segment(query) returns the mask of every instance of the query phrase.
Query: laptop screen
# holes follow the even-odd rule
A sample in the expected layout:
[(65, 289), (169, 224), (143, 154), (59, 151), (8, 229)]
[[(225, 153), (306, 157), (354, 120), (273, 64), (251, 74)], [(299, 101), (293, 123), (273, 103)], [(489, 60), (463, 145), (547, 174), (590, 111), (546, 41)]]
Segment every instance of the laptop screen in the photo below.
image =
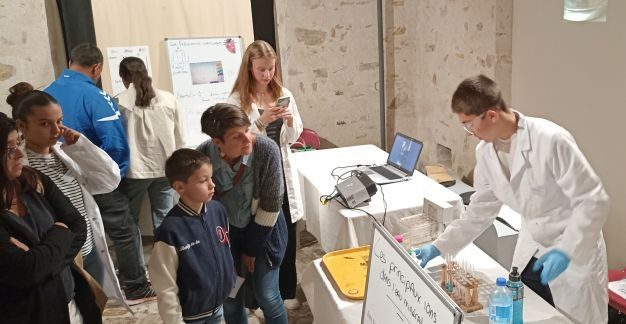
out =
[(408, 175), (412, 175), (415, 169), (418, 160), (422, 150), (423, 144), (419, 141), (400, 133), (396, 133), (392, 147), (387, 162), (390, 165), (402, 171)]

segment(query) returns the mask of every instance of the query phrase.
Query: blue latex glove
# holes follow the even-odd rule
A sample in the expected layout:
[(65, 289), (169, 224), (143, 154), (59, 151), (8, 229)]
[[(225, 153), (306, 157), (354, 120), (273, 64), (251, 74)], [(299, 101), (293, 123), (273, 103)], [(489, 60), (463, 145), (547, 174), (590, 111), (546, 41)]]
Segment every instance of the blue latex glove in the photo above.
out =
[(540, 280), (543, 285), (547, 285), (551, 281), (558, 277), (560, 274), (566, 270), (570, 262), (570, 258), (562, 251), (558, 249), (554, 249), (549, 251), (539, 258), (535, 263), (532, 270), (536, 272), (541, 269)]
[(421, 247), (414, 250), (415, 256), (419, 259), (421, 260), (420, 266), (423, 268), (426, 266), (429, 261), (436, 257), (440, 255), (440, 251), (433, 245), (432, 244), (428, 244), (426, 245)]

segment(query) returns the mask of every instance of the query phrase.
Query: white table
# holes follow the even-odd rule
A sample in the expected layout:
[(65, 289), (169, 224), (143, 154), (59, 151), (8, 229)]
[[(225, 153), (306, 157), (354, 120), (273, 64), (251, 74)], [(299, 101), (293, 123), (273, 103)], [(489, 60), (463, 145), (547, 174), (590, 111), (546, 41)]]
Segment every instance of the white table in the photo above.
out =
[[(336, 324), (353, 324), (360, 323), (363, 304), (363, 301), (350, 300), (339, 295), (323, 269), (321, 263), (321, 259), (317, 259), (306, 267), (301, 279), (301, 286), (305, 294), (314, 318), (314, 323), (323, 324), (331, 323)], [(503, 268), (494, 260), (473, 244), (470, 244), (458, 254), (458, 258), (470, 260), (479, 274), (478, 277), (487, 282), (487, 286), (480, 290), (479, 301), (485, 306), (482, 310), (465, 315), (463, 323), (488, 323), (487, 312), (488, 289), (495, 286), (495, 279), (499, 276), (507, 277), (508, 271)], [(525, 288), (524, 311), (524, 324), (548, 324), (571, 323), (564, 315), (544, 301), (529, 288)], [(428, 264), (436, 264), (443, 261), (440, 257)]]
[[(373, 145), (361, 145), (357, 146), (293, 153), (293, 161), (299, 172), (304, 204), (307, 228), (319, 241), (323, 250), (328, 252), (368, 244), (372, 234), (371, 218), (363, 212), (345, 209), (335, 200), (326, 205), (320, 204), (320, 196), (329, 194), (333, 191), (336, 181), (331, 175), (331, 171), (337, 167), (355, 165), (385, 164), (388, 153)], [(393, 223), (389, 219), (417, 214), (421, 212), (424, 197), (433, 198), (450, 203), (456, 210), (457, 218), (463, 209), (463, 204), (459, 196), (416, 170), (411, 180), (407, 181), (384, 185), (378, 191), (369, 204), (359, 208), (369, 213), (381, 221), (385, 210), (381, 190), (383, 191), (387, 206), (385, 226), (393, 233), (393, 229), (388, 227)], [(338, 171), (349, 171), (350, 167)]]

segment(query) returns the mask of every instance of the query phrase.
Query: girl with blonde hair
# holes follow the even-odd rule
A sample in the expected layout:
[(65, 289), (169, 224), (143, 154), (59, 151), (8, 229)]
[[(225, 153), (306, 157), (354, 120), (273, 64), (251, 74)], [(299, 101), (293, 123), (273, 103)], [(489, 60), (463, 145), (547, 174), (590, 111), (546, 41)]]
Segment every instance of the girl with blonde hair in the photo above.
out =
[[(280, 270), (280, 286), (281, 294), (287, 308), (294, 309), (299, 307), (299, 302), (295, 298), (297, 279), (295, 264), (296, 250), (296, 237), (297, 221), (301, 219), (303, 215), (302, 197), (296, 168), (291, 165), (291, 144), (297, 141), (303, 129), (303, 125), (292, 93), (282, 85), (279, 68), (278, 57), (271, 45), (264, 41), (258, 40), (248, 46), (243, 56), (238, 76), (227, 102), (240, 107), (246, 112), (252, 124), (251, 129), (254, 133), (266, 135), (274, 140), (280, 147), (286, 189), (282, 207), (288, 227), (288, 242), (287, 251)], [(277, 100), (282, 97), (289, 97), (287, 104), (277, 105)]]

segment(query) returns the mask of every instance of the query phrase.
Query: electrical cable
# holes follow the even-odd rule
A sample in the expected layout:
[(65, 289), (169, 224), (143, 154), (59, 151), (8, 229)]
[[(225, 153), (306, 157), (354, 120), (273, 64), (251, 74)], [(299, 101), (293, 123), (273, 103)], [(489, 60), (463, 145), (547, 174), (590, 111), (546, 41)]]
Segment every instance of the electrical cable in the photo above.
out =
[[(334, 172), (338, 169), (351, 168), (356, 168), (368, 166), (372, 166), (374, 165), (364, 164), (355, 164), (357, 165), (352, 165), (335, 167), (335, 168), (331, 170), (331, 176), (336, 179), (337, 179), (341, 176), (337, 176)], [(353, 170), (348, 171), (351, 173)], [(341, 174), (343, 175), (347, 174), (345, 173)]]
[(370, 213), (366, 211), (359, 208), (351, 208), (344, 204), (341, 200), (334, 198), (332, 198), (336, 201), (343, 207), (346, 209), (357, 211), (359, 211), (366, 214), (370, 217), (372, 218), (372, 220), (380, 225), (382, 224)]
[(379, 186), (383, 201), (384, 211), (382, 222), (383, 227), (384, 226), (386, 218), (387, 206), (387, 205), (384, 193), (382, 186), (383, 185), (377, 185)]

